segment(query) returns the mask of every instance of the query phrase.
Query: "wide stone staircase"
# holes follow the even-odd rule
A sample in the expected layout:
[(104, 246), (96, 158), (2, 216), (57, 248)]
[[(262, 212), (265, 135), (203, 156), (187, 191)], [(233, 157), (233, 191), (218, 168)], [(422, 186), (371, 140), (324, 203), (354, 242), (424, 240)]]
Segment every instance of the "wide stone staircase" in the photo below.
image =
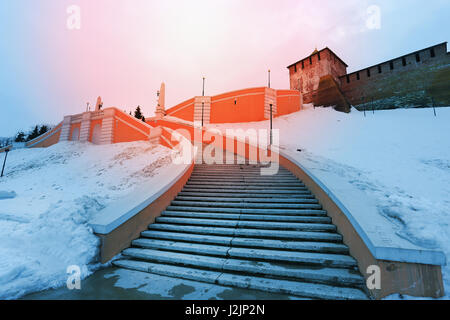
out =
[(132, 242), (132, 247), (124, 250), (120, 259), (113, 262), (114, 266), (167, 276), (242, 288), (293, 295), (302, 298), (327, 299), (367, 299), (364, 287), (364, 279), (358, 270), (356, 260), (349, 255), (348, 247), (342, 243), (342, 238), (314, 195), (292, 173), (281, 167), (277, 175), (260, 176), (260, 165), (250, 164), (213, 165), (201, 164), (195, 166), (191, 177), (183, 189), (162, 214), (138, 239)]

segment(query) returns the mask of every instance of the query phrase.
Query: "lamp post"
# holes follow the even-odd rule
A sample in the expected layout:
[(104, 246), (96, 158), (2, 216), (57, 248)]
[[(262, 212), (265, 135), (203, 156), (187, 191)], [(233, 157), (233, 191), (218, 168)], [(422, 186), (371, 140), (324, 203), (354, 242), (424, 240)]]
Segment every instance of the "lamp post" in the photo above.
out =
[(270, 145), (272, 146), (273, 141), (272, 132), (272, 104), (270, 104)]
[(1, 177), (3, 177), (4, 170), (6, 162), (7, 157), (9, 150), (9, 148), (6, 148), (5, 151), (5, 156), (2, 169), (1, 174), (0, 178)]
[(205, 92), (205, 77), (203, 77), (203, 83), (202, 96), (204, 96)]
[(268, 71), (268, 88), (272, 87), (271, 86), (270, 81), (270, 68)]

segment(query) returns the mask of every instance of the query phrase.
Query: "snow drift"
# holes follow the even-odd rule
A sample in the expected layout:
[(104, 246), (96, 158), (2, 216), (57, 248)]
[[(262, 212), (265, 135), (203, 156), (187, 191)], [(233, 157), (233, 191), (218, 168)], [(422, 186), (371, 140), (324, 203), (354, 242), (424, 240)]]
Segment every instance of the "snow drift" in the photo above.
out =
[(4, 177), (0, 181), (0, 209), (0, 299), (14, 299), (28, 293), (64, 285), (67, 279), (67, 267), (71, 265), (80, 265), (83, 278), (89, 275), (100, 266), (97, 261), (99, 241), (88, 224), (89, 219), (97, 212), (112, 202), (132, 192), (140, 182), (158, 179), (158, 175), (165, 167), (170, 170), (171, 150), (165, 147), (152, 145), (147, 142), (137, 142), (97, 146), (89, 143), (63, 142), (46, 149), (19, 149), (9, 153)]

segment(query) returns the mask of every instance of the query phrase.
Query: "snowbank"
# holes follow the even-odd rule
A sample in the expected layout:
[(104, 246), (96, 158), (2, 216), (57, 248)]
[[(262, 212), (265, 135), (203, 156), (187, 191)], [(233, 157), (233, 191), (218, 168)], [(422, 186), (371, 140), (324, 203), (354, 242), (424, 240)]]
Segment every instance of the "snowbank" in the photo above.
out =
[[(428, 249), (440, 249), (450, 258), (450, 131), (448, 125), (450, 121), (450, 108), (438, 108), (435, 118), (432, 109), (401, 109), (367, 112), (365, 118), (363, 113), (354, 110), (349, 114), (339, 113), (330, 108), (314, 108), (307, 104), (304, 110), (274, 119), (273, 128), (279, 129), (281, 149), (295, 154), (295, 158), (328, 186), (339, 196), (339, 190), (345, 190), (345, 198), (359, 206), (370, 206), (367, 211), (376, 212), (384, 218), (400, 237), (417, 246)], [(220, 129), (224, 132), (228, 128), (256, 129), (269, 127), (268, 121), (252, 123), (209, 125)], [(443, 269), (447, 298), (450, 298), (450, 267), (446, 265)]]
[(147, 142), (137, 142), (98, 146), (87, 143), (66, 142), (57, 144), (47, 149), (18, 149), (9, 153), (4, 177), (0, 181), (0, 190), (7, 190), (10, 195), (14, 192), (15, 198), (0, 199), (0, 299), (12, 299), (31, 292), (64, 285), (67, 279), (66, 269), (70, 265), (80, 265), (83, 278), (89, 275), (99, 267), (97, 261), (99, 241), (87, 223), (95, 213), (117, 200), (133, 192), (136, 186), (154, 179), (158, 179), (160, 172), (171, 168), (171, 150), (161, 146), (154, 146)]

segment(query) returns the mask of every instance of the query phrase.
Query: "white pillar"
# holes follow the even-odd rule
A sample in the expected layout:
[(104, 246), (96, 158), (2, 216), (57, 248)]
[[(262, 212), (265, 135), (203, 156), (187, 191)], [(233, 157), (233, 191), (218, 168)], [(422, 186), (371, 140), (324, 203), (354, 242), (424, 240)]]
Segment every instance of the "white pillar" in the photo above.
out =
[(82, 114), (82, 120), (80, 128), (80, 136), (79, 141), (82, 142), (87, 142), (89, 139), (90, 130), (91, 120), (91, 114), (90, 112), (86, 112)]
[(198, 96), (194, 98), (194, 122), (197, 122), (201, 124), (202, 120), (202, 113), (203, 115), (203, 124), (209, 124), (210, 122), (211, 97), (209, 96)]
[(161, 87), (159, 93), (158, 103), (155, 114), (158, 119), (160, 119), (164, 117), (165, 115), (165, 84), (163, 83), (162, 82)]
[(266, 119), (270, 119), (270, 104), (272, 104), (272, 118), (273, 116), (274, 118), (277, 113), (277, 103), (276, 90), (274, 89), (269, 88), (265, 88), (264, 108), (264, 118)]
[(100, 144), (112, 144), (114, 140), (114, 123), (115, 119), (114, 118), (115, 110), (111, 108), (112, 109), (105, 109), (104, 112), (102, 122), (101, 134), (100, 139)]
[(70, 132), (71, 126), (71, 116), (65, 116), (63, 122), (61, 129), (61, 131), (59, 141), (68, 141), (69, 139)]

